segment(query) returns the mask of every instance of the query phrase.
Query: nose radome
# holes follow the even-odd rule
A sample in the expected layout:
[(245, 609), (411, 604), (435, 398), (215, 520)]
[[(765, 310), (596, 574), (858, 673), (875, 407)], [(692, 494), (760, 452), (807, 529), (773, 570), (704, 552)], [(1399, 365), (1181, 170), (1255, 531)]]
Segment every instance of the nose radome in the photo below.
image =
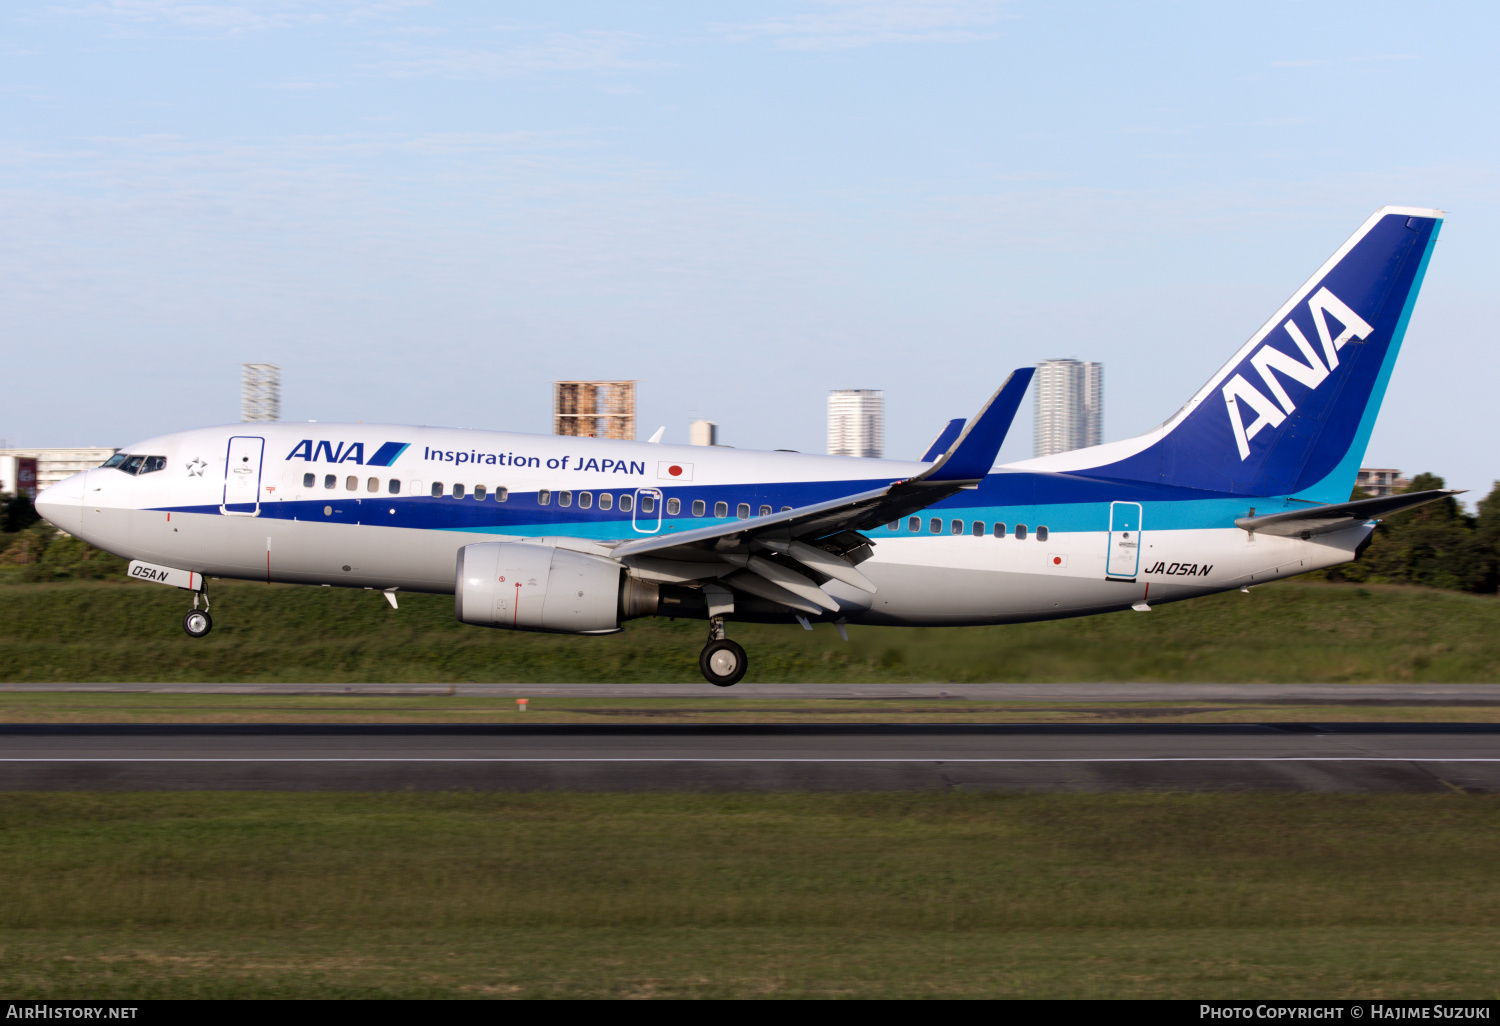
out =
[(86, 472), (73, 475), (41, 490), (35, 501), (35, 506), (39, 514), (50, 523), (62, 530), (73, 533), (81, 527), (83, 502), (86, 477)]

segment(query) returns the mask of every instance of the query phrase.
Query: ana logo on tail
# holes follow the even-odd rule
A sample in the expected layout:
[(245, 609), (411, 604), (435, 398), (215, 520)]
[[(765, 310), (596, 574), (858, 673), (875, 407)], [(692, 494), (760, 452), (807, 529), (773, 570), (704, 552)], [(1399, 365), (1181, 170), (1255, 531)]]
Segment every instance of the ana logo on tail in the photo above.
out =
[[(1339, 364), (1338, 352), (1352, 339), (1364, 340), (1373, 329), (1347, 305), (1322, 286), (1307, 303), (1322, 350), (1322, 359), (1297, 324), (1289, 317), (1283, 326), (1302, 355), (1305, 363), (1266, 343), (1251, 358), (1249, 363), (1260, 375), (1274, 402), (1237, 372), (1222, 389), (1241, 461), (1250, 455), (1249, 442), (1265, 427), (1277, 428), (1297, 408), (1274, 371), (1315, 390)], [(1240, 407), (1242, 401), (1256, 413), (1256, 418), (1246, 427)], [(1345, 327), (1336, 337), (1331, 333), (1327, 318), (1329, 313)]]

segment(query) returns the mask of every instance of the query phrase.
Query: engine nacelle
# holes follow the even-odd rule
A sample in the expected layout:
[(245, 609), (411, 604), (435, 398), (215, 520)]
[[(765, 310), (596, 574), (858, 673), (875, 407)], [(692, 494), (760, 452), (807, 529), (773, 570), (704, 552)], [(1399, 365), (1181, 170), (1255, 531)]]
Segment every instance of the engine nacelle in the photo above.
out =
[(606, 559), (552, 546), (520, 542), (485, 542), (466, 545), (457, 552), (455, 614), (464, 623), (483, 626), (571, 633), (609, 632), (619, 629), (623, 567)]

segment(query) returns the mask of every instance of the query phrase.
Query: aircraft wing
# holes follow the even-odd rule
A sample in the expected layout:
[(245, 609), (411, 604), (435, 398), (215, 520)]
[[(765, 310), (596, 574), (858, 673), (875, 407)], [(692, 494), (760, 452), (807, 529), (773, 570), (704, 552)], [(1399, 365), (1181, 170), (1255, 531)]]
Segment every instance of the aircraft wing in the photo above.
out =
[(1247, 531), (1286, 536), (1303, 536), (1333, 532), (1366, 522), (1374, 518), (1395, 513), (1460, 493), (1464, 490), (1436, 489), (1291, 510), (1273, 514), (1242, 517), (1235, 520), (1235, 525)]
[(612, 548), (612, 555), (628, 565), (673, 566), (683, 573), (696, 564), (704, 578), (723, 576), (726, 566), (739, 568), (725, 583), (804, 612), (836, 611), (837, 606), (818, 586), (830, 578), (873, 593), (875, 589), (854, 566), (870, 555), (873, 542), (859, 533), (913, 514), (966, 488), (974, 488), (991, 469), (1035, 370), (1031, 367), (1015, 371), (935, 463), (913, 478), (779, 513), (684, 532), (625, 541)]

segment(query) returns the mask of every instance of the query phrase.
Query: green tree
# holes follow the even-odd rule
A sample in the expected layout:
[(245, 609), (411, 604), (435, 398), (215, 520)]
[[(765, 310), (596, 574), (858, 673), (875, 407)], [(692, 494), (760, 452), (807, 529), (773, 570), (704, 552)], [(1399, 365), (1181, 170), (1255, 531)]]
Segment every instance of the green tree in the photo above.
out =
[[(1465, 513), (1454, 497), (1446, 497), (1429, 504), (1381, 519), (1371, 542), (1358, 561), (1360, 571), (1340, 574), (1346, 580), (1366, 580), (1379, 583), (1408, 583), (1457, 590), (1488, 592), (1495, 591), (1497, 566), (1493, 541), (1487, 544), (1476, 529), (1476, 517)], [(1406, 493), (1444, 488), (1444, 479), (1429, 472), (1415, 476)], [(1500, 528), (1500, 508), (1494, 518)]]
[(11, 534), (22, 531), (41, 519), (30, 498), (23, 494), (0, 493), (0, 531)]

